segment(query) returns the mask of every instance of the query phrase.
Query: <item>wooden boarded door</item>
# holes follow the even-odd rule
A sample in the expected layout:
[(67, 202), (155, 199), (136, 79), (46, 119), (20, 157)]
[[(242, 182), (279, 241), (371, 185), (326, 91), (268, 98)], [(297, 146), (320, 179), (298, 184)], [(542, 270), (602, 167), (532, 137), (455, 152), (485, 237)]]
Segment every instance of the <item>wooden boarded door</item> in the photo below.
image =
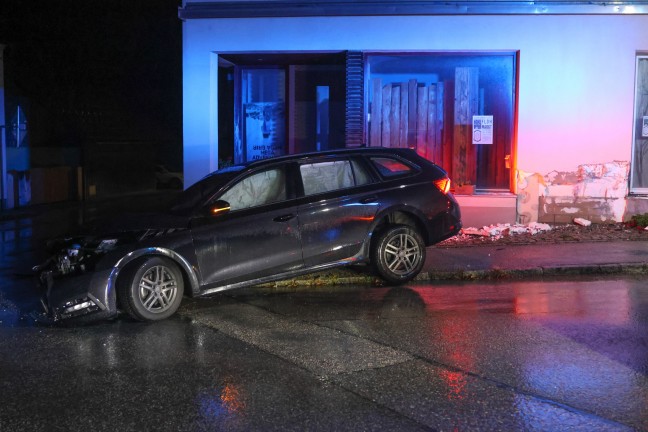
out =
[(472, 117), (481, 114), (480, 107), (479, 67), (456, 67), (451, 81), (423, 84), (414, 79), (398, 83), (383, 83), (382, 78), (372, 78), (371, 83), (370, 128), (369, 145), (396, 148), (414, 148), (421, 155), (445, 168), (455, 184), (467, 184), (495, 189), (507, 189), (509, 184), (509, 172), (505, 162), (506, 156), (510, 155), (511, 129), (505, 119), (512, 117), (512, 94), (505, 92), (500, 94), (485, 93), (492, 101), (488, 111), (494, 115), (496, 123), (493, 145), (479, 146), (473, 144)]
[(372, 78), (371, 83), (372, 102), (370, 108), (370, 136), (369, 145), (396, 148), (410, 148), (414, 149), (423, 156), (439, 164), (443, 163), (443, 156), (441, 135), (443, 126), (443, 83), (425, 84), (413, 79), (406, 82), (383, 84), (382, 78)]
[(454, 181), (458, 184), (476, 184), (477, 176), (477, 160), (475, 147), (472, 143), (472, 122), (473, 116), (478, 114), (479, 94), (479, 69), (472, 67), (458, 67), (455, 71), (454, 131), (452, 156), (452, 173)]

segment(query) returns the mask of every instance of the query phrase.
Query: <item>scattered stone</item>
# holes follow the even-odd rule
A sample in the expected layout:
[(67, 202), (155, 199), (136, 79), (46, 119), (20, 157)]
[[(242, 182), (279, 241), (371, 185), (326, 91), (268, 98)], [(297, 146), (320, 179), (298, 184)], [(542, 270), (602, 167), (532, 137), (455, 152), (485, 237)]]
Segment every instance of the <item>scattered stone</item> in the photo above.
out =
[(469, 228), (464, 228), (461, 230), (461, 234), (468, 235), (482, 236), (487, 237), (491, 235), (488, 232), (483, 229), (479, 229), (474, 227), (467, 227)]
[(533, 235), (534, 235), (541, 232), (549, 231), (553, 230), (551, 226), (545, 223), (531, 222), (528, 226), (528, 231)]
[(586, 219), (582, 218), (575, 218), (574, 221), (575, 224), (587, 227), (591, 225), (592, 222)]

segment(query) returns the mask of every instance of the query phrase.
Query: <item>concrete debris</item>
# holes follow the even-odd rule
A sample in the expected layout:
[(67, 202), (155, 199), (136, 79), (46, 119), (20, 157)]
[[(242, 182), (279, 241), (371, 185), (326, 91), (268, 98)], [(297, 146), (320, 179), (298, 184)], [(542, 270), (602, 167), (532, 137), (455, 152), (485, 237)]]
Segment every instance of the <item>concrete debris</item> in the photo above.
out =
[(582, 218), (575, 218), (574, 221), (575, 224), (587, 227), (588, 226), (590, 226), (592, 222), (586, 219)]
[(468, 228), (463, 228), (460, 233), (467, 235), (483, 236), (487, 237), (491, 235), (485, 230), (472, 227), (466, 227)]
[(499, 224), (487, 226), (480, 228), (470, 227), (462, 229), (461, 234), (467, 235), (488, 237), (495, 238), (499, 238), (505, 236), (530, 233), (529, 234), (534, 235), (540, 232), (549, 231), (553, 228), (547, 224), (534, 222), (525, 225), (521, 224)]

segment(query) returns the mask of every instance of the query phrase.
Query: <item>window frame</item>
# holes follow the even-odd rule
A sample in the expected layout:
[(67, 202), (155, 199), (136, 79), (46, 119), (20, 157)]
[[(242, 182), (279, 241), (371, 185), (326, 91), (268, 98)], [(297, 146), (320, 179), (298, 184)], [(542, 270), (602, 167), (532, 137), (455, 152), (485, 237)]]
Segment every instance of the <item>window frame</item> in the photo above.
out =
[(248, 207), (230, 210), (228, 213), (238, 213), (276, 205), (287, 202), (295, 198), (294, 189), (291, 178), (292, 173), (288, 164), (282, 163), (281, 164), (277, 164), (260, 167), (251, 170), (247, 170), (240, 175), (233, 179), (223, 188), (209, 199), (205, 207), (207, 207), (217, 201), (223, 200), (223, 196), (243, 181), (251, 177), (268, 171), (277, 170), (282, 172), (284, 179), (285, 197), (284, 199)]
[[(382, 182), (386, 182), (414, 176), (421, 172), (421, 167), (409, 161), (397, 156), (377, 154), (375, 155), (366, 155), (366, 163), (371, 169), (375, 176)], [(402, 164), (411, 168), (411, 170), (390, 176), (386, 176), (382, 174), (376, 164), (372, 159), (374, 158), (387, 159), (392, 159)]]
[[(497, 182), (505, 182), (507, 185), (498, 185), (478, 184), (481, 177), (488, 177), (492, 174), (484, 172), (478, 173), (475, 183), (480, 191), (492, 193), (515, 192), (516, 188), (517, 152), (518, 103), (519, 105), (520, 50), (502, 50), (494, 49), (472, 50), (397, 50), (369, 50), (363, 51), (364, 63), (365, 84), (363, 111), (364, 118), (371, 119), (373, 115), (371, 111), (372, 97), (372, 74), (371, 59), (379, 56), (408, 57), (414, 57), (427, 56), (440, 58), (458, 56), (478, 58), (491, 56), (504, 57), (510, 57), (512, 62), (511, 91), (511, 99), (507, 118), (509, 123), (501, 130), (506, 139), (502, 147), (494, 151), (493, 159), (500, 161), (499, 176), (496, 176)], [(444, 130), (437, 136), (437, 140), (445, 153), (441, 159), (437, 160), (423, 156), (427, 159), (437, 164), (447, 171), (451, 177), (455, 178), (452, 150), (446, 146), (453, 139), (448, 137), (447, 128), (444, 124)], [(373, 147), (370, 138), (371, 130), (370, 120), (365, 122), (367, 146)], [(476, 155), (477, 169), (483, 169), (484, 161), (480, 160), (481, 156)], [(476, 114), (481, 115), (486, 113), (480, 113), (481, 107)], [(498, 154), (503, 152), (501, 161)], [(500, 112), (492, 115), (502, 116)], [(443, 117), (447, 117), (444, 112)]]
[[(382, 180), (386, 181), (406, 177), (413, 175), (418, 172), (420, 168), (413, 165), (404, 161), (399, 158), (391, 156), (383, 155), (378, 155), (374, 156), (368, 156), (369, 162), (376, 171)], [(392, 160), (410, 169), (403, 171), (395, 172), (392, 174), (384, 174), (378, 166), (378, 162), (374, 161), (375, 159)], [(385, 165), (379, 164), (383, 166)]]
[[(635, 60), (635, 73), (634, 96), (633, 123), (633, 127), (631, 151), (631, 163), (629, 179), (629, 192), (631, 195), (648, 196), (648, 185), (641, 187), (636, 187), (634, 186), (636, 174), (635, 170), (638, 162), (636, 159), (636, 150), (637, 142), (643, 138), (641, 135), (641, 118), (644, 116), (639, 116), (640, 105), (639, 88), (639, 84), (641, 79), (640, 75), (640, 61), (644, 60), (648, 63), (648, 52), (637, 52)], [(648, 75), (648, 67), (646, 72)], [(648, 76), (644, 79), (648, 80)], [(648, 140), (647, 136), (644, 140)]]

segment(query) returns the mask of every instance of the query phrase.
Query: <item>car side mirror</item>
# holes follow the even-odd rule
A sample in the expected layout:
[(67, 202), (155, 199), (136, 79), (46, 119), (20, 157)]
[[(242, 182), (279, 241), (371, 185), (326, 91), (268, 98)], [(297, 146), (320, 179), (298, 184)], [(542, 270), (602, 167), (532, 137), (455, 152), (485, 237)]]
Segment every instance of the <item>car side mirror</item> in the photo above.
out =
[(221, 200), (217, 200), (207, 206), (207, 214), (210, 216), (217, 216), (228, 213), (230, 210), (230, 205), (227, 201)]

